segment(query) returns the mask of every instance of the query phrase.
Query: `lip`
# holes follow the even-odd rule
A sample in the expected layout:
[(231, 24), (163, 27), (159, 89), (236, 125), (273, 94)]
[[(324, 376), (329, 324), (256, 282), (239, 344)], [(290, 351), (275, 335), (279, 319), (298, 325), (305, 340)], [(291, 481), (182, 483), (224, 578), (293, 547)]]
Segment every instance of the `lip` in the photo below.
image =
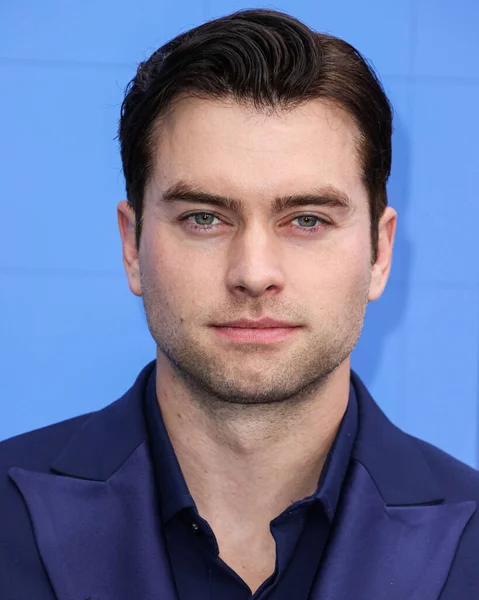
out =
[(222, 323), (215, 326), (222, 328), (226, 327), (229, 328), (238, 328), (259, 329), (282, 328), (282, 329), (289, 328), (293, 328), (298, 327), (293, 324), (285, 321), (276, 320), (266, 317), (258, 320), (244, 319), (246, 318), (239, 319), (225, 323)]
[(266, 344), (277, 343), (286, 340), (296, 333), (299, 327), (290, 323), (269, 318), (264, 318), (259, 320), (241, 319), (213, 327), (220, 336), (233, 342), (240, 343)]

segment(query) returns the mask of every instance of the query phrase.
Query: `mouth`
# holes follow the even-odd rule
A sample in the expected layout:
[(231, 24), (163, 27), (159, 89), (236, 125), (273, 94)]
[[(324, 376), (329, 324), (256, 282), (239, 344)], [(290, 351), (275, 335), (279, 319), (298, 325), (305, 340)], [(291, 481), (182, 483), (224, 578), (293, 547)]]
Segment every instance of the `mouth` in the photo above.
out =
[(220, 325), (214, 325), (215, 332), (223, 338), (233, 342), (240, 343), (269, 344), (281, 342), (289, 339), (298, 332), (301, 327), (284, 321), (280, 321), (268, 318), (256, 320), (241, 319)]

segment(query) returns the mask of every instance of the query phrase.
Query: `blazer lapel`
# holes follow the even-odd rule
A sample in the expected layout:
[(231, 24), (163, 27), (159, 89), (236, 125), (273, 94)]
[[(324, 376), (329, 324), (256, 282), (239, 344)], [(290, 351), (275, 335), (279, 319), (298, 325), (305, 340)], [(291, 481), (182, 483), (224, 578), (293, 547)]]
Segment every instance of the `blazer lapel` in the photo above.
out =
[(29, 510), (39, 550), (58, 600), (129, 600), (133, 598), (158, 598), (172, 600), (176, 598), (161, 532), (161, 526), (156, 505), (153, 475), (150, 470), (146, 446), (142, 445), (108, 481), (102, 482), (31, 472), (12, 467), (10, 474), (23, 496)]
[(440, 485), (425, 458), (419, 441), (407, 435), (392, 424), (375, 403), (364, 385), (356, 374), (352, 373), (351, 382), (358, 405), (358, 432), (349, 473), (342, 492), (342, 499), (336, 513), (332, 537), (328, 543), (310, 600), (346, 600), (352, 597), (356, 600), (437, 600), (447, 578), (462, 532), (476, 509), (476, 503), (472, 501), (445, 503)]
[(370, 475), (362, 465), (355, 462), (344, 495), (344, 501), (338, 513), (335, 530), (321, 565), (320, 572), (311, 596), (311, 600), (349, 600), (352, 596), (356, 600), (437, 600), (447, 577), (462, 532), (476, 508), (474, 502), (420, 506), (386, 506)]
[(58, 600), (130, 600), (134, 598), (173, 600), (177, 597), (166, 552), (159, 513), (154, 475), (146, 439), (141, 400), (144, 387), (153, 367), (149, 364), (132, 388), (123, 398), (91, 416), (53, 463), (52, 468), (57, 474), (32, 472), (12, 466), (9, 473), (23, 497), (31, 517), (34, 533), (40, 553)]

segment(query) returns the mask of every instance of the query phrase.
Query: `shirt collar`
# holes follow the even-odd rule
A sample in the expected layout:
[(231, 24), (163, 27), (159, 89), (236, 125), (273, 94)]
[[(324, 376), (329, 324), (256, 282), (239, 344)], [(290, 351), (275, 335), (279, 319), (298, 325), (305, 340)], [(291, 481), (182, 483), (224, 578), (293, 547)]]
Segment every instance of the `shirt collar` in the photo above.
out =
[(336, 511), (342, 486), (347, 473), (358, 430), (358, 407), (355, 389), (352, 383), (350, 383), (349, 399), (346, 411), (341, 422), (337, 433), (329, 452), (319, 480), (318, 487), (313, 497), (322, 503), (329, 519), (332, 521)]
[(145, 412), (154, 469), (159, 495), (162, 520), (165, 525), (180, 511), (187, 508), (196, 508), (195, 503), (189, 491), (164, 423), (157, 399), (156, 388), (156, 367), (151, 374), (146, 388), (145, 399)]
[[(158, 488), (162, 518), (165, 525), (177, 514), (184, 509), (197, 509), (194, 500), (190, 494), (165, 426), (157, 400), (156, 389), (156, 367), (150, 375), (145, 394), (145, 413), (156, 479)], [(347, 472), (358, 428), (358, 413), (357, 400), (354, 386), (350, 383), (350, 393), (347, 408), (331, 448), (329, 452), (315, 493), (309, 497), (295, 503), (294, 507), (307, 503), (318, 501), (322, 504), (329, 520), (332, 521), (336, 510), (342, 485)]]

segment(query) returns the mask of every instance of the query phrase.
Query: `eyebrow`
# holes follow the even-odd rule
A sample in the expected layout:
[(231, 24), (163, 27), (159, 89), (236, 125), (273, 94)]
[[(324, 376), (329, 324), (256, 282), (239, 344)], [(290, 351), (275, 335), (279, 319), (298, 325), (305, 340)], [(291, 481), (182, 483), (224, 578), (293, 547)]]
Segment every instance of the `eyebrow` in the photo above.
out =
[[(334, 208), (346, 211), (354, 211), (354, 205), (346, 194), (333, 186), (328, 185), (316, 191), (275, 197), (271, 205), (273, 213), (278, 213), (288, 209), (309, 205)], [(243, 215), (246, 210), (244, 204), (241, 200), (227, 196), (213, 194), (203, 191), (197, 186), (193, 186), (184, 181), (179, 181), (167, 189), (162, 195), (163, 202), (170, 204), (177, 202), (186, 202), (218, 206)]]

